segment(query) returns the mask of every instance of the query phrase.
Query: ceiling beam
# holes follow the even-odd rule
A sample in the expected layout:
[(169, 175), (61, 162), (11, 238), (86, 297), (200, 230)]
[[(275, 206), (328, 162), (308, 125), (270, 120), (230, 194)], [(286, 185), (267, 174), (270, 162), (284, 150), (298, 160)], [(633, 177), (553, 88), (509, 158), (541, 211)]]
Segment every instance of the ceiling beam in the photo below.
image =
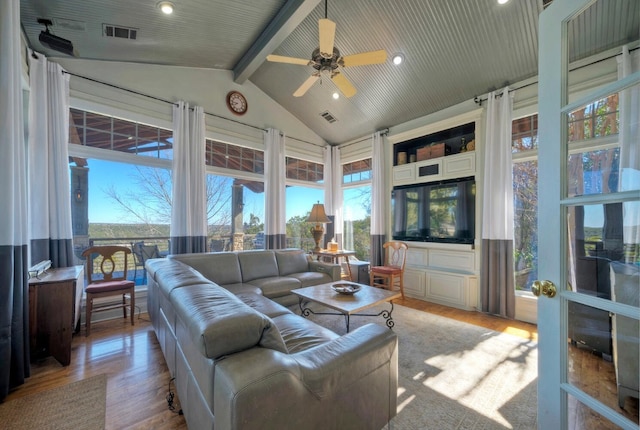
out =
[(275, 17), (267, 26), (248, 50), (243, 55), (233, 69), (234, 81), (239, 84), (244, 83), (257, 69), (265, 60), (266, 56), (272, 53), (286, 38), (311, 12), (322, 0), (287, 0), (284, 6), (280, 9)]

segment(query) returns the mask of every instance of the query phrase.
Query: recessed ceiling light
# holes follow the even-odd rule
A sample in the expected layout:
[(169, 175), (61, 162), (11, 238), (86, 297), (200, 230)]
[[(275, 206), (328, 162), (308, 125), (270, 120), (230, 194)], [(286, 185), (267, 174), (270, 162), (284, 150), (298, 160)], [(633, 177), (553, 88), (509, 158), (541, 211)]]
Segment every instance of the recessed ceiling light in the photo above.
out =
[(508, 0), (497, 0), (498, 4), (502, 5), (507, 3), (510, 1)]
[(157, 6), (163, 13), (168, 15), (172, 14), (174, 10), (174, 4), (168, 1), (163, 1), (159, 3), (158, 2)]
[(398, 53), (393, 56), (392, 61), (394, 65), (399, 65), (404, 61), (404, 57), (403, 54)]
[(333, 99), (337, 99), (335, 100), (339, 99), (339, 94), (338, 92), (334, 92), (332, 95)]

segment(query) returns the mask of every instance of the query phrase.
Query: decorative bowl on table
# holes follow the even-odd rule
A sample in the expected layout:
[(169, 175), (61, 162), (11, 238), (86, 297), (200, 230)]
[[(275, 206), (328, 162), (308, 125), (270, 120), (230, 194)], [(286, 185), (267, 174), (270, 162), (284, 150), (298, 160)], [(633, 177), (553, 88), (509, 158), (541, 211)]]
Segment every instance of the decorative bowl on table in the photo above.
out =
[(352, 295), (360, 290), (360, 286), (356, 284), (350, 283), (336, 283), (331, 286), (331, 288), (339, 294)]

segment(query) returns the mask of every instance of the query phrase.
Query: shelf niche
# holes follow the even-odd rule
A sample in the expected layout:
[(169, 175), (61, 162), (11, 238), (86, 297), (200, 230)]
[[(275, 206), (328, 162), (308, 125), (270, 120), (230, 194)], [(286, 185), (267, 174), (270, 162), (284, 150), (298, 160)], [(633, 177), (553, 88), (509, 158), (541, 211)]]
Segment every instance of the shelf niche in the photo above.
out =
[(406, 164), (410, 162), (412, 154), (415, 158), (415, 161), (421, 161), (417, 159), (417, 149), (434, 144), (444, 143), (444, 156), (458, 154), (462, 152), (463, 146), (474, 140), (475, 140), (475, 122), (471, 122), (466, 124), (409, 140), (401, 142), (395, 144), (393, 150), (393, 158), (394, 166), (405, 164), (405, 163), (398, 163), (399, 154), (405, 153)]

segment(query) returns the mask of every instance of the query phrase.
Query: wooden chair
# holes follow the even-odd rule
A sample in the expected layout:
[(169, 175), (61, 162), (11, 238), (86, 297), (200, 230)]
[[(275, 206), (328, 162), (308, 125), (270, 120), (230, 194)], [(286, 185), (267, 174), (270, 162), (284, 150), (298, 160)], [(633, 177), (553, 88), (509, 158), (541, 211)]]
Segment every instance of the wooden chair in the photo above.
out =
[(375, 266), (370, 269), (370, 285), (374, 287), (382, 287), (393, 291), (397, 285), (404, 300), (404, 286), (403, 281), (405, 264), (408, 247), (406, 243), (398, 241), (390, 241), (383, 244), (385, 251), (385, 258), (383, 266)]
[[(94, 246), (85, 250), (82, 254), (86, 259), (87, 284), (85, 288), (86, 298), (86, 336), (90, 335), (91, 317), (93, 312), (99, 312), (122, 307), (124, 318), (127, 319), (127, 309), (126, 296), (129, 295), (131, 325), (134, 325), (134, 316), (135, 300), (134, 281), (127, 280), (128, 255), (132, 252), (130, 248), (123, 246)], [(94, 304), (94, 299), (101, 298), (109, 296), (122, 296), (122, 303), (110, 303), (102, 305)]]

